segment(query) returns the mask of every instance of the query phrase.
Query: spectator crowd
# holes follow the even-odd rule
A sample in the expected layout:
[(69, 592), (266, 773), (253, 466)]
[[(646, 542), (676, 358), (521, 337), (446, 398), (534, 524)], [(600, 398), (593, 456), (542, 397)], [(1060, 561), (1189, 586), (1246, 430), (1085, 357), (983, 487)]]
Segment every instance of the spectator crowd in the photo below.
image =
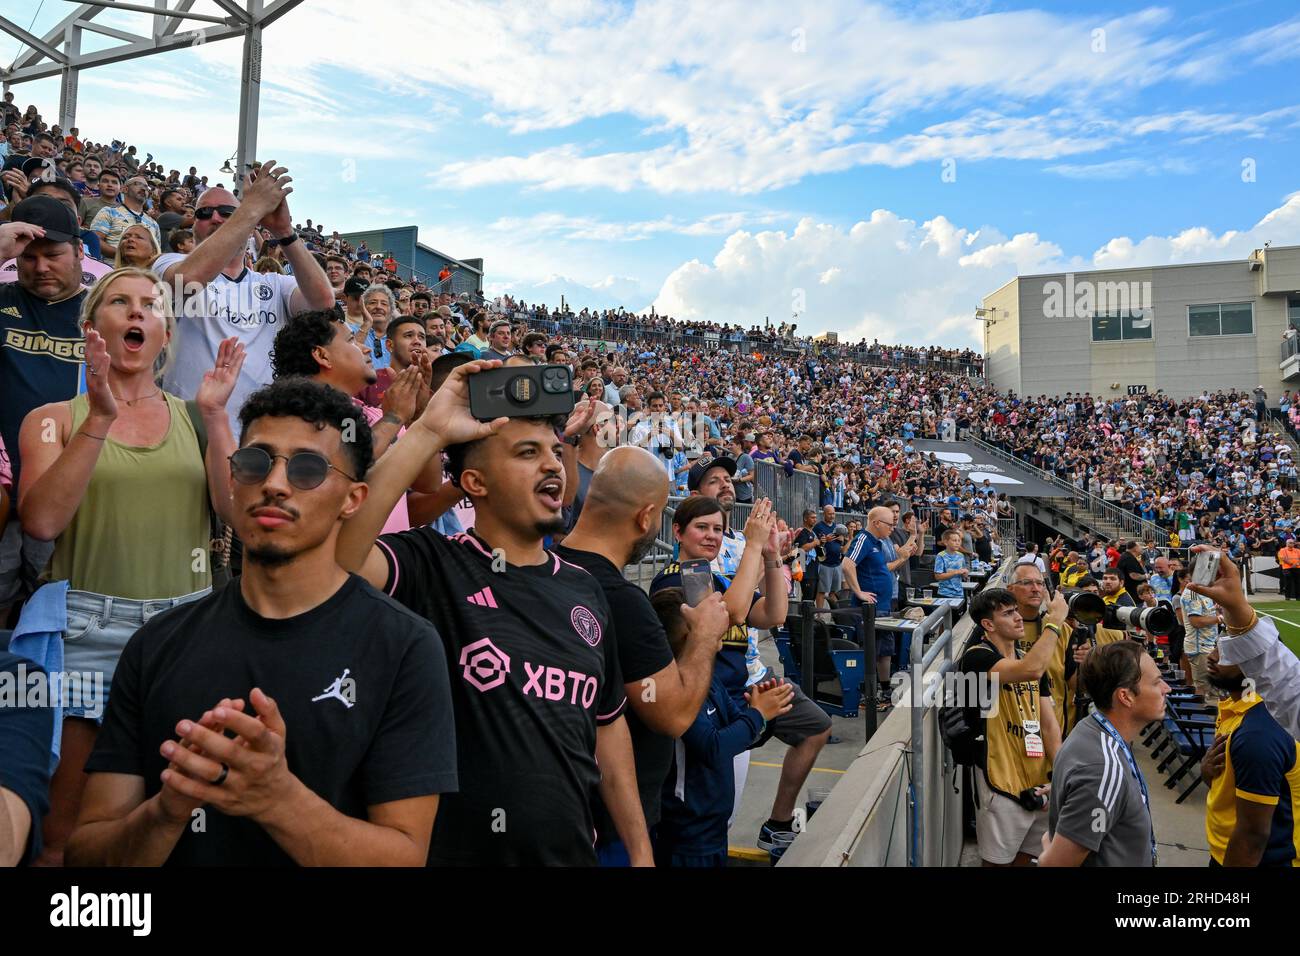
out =
[[(898, 612), (921, 553), (931, 552), (940, 595), (962, 598), (961, 582), (1003, 550), (996, 525), (1014, 513), (1004, 493), (914, 446), (917, 440), (978, 436), (1190, 541), (1221, 538), (1235, 554), (1281, 545), (1292, 531), (1290, 446), (1262, 430), (1259, 396), (1025, 398), (989, 389), (970, 350), (814, 342), (789, 325), (750, 327), (482, 300), (449, 291), (450, 269), (427, 284), (389, 256), (290, 215), (290, 171), (272, 161), (254, 164), (237, 191), (164, 166), (120, 141), (94, 143), (17, 108), (6, 93), (0, 293), (0, 433), (6, 457), (1, 489), (0, 594), (11, 631), (0, 674), (62, 684), (58, 708), (0, 706), (0, 861), (48, 865), (723, 864), (752, 749), (774, 737), (789, 748), (758, 846), (775, 850), (793, 840), (795, 801), (831, 731), (827, 714), (760, 659), (759, 633), (784, 624), (791, 596)], [(470, 412), (470, 381), (494, 366), (569, 365), (576, 402), (568, 416), (477, 420)], [(755, 485), (758, 461), (816, 482), (818, 509), (788, 528)], [(645, 593), (622, 576), (653, 548), (671, 496), (675, 555)], [(700, 558), (710, 565), (708, 595), (688, 600), (688, 572)], [(990, 636), (985, 671), (1017, 636), (1010, 623)], [(895, 647), (882, 640), (877, 666), (884, 704)], [(1045, 682), (1034, 657), (1006, 679)], [(997, 603), (971, 610), (980, 628), (1000, 615)]]

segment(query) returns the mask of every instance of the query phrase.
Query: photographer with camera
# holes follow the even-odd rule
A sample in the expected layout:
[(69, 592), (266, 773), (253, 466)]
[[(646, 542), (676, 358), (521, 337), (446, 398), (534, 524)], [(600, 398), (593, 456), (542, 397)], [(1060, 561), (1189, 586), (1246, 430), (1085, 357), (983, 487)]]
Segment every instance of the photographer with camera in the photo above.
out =
[(1055, 761), (1048, 819), (1050, 838), (1044, 837), (1039, 866), (1155, 866), (1156, 842), (1149, 806), (1149, 790), (1130, 746), (1143, 726), (1164, 716), (1166, 696), (1170, 690), (1153, 659), (1135, 642), (1119, 642), (1094, 649), (1081, 669), (1081, 679), (1097, 710), (1081, 722), (1061, 747)]
[(978, 849), (985, 866), (1029, 866), (1047, 830), (1045, 810), (1049, 769), (1062, 740), (1046, 672), (1062, 638), (1067, 609), (1065, 598), (1058, 591), (1042, 616), (1038, 638), (1023, 657), (1017, 643), (1026, 634), (1018, 597), (1007, 589), (991, 588), (977, 594), (971, 601), (970, 615), (977, 627), (957, 667), (960, 673), (992, 674), (998, 688), (996, 705), (983, 716), (984, 744), (976, 756), (980, 772), (976, 774), (976, 828)]
[[(1050, 683), (1053, 703), (1058, 712), (1063, 737), (1077, 718), (1072, 701), (1074, 695), (1071, 681), (1074, 665), (1082, 660), (1096, 639), (1092, 628), (1082, 629), (1078, 622), (1071, 618), (1067, 609), (1066, 619), (1048, 663), (1046, 674)], [(1022, 564), (1013, 568), (1009, 589), (1017, 599), (1019, 612), (1024, 623), (1024, 635), (1020, 642), (1021, 649), (1027, 651), (1035, 645), (1042, 633), (1040, 626), (1045, 620), (1047, 589), (1046, 579), (1033, 564)]]

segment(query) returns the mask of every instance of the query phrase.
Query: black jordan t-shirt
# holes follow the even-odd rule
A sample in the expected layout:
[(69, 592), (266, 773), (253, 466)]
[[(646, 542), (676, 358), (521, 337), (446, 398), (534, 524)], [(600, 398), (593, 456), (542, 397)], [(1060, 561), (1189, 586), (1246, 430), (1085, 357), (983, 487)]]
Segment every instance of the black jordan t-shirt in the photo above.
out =
[[(176, 740), (175, 725), (183, 719), (197, 720), (223, 698), (243, 698), (251, 714), (250, 690), (257, 686), (275, 701), (285, 723), (288, 768), (310, 789), (344, 815), (365, 820), (369, 806), (456, 790), (457, 782), (452, 709), (442, 642), (429, 624), (354, 575), (327, 601), (304, 614), (281, 620), (263, 618), (246, 606), (237, 580), (204, 599), (169, 611), (144, 624), (129, 640), (119, 660), (102, 729), (85, 770), (142, 776), (147, 798), (161, 790), (160, 774), (168, 766), (159, 749), (164, 740)], [(227, 816), (210, 807), (185, 830), (168, 860), (168, 865), (291, 865), (292, 860), (258, 824), (247, 818)]]
[(596, 727), (618, 719), (626, 703), (607, 601), (598, 583), (588, 572), (548, 551), (543, 565), (505, 566), (494, 572), (491, 549), (471, 532), (447, 538), (422, 526), (378, 539), (390, 565), (385, 591), (434, 623), (444, 641), (456, 718), (460, 792), (441, 801), (430, 853), (431, 865), (595, 865), (593, 807), (600, 776), (595, 757)]
[[(665, 630), (646, 592), (624, 578), (620, 570), (602, 555), (560, 546), (556, 551), (561, 557), (587, 569), (603, 588), (610, 607), (624, 687), (634, 685), (633, 692), (644, 696), (653, 690), (647, 679), (670, 665), (674, 659)], [(647, 826), (652, 827), (659, 822), (662, 785), (671, 767), (674, 740), (650, 729), (638, 718), (634, 709), (629, 706), (627, 718), (635, 759), (638, 789)], [(599, 842), (602, 846), (618, 837), (603, 806), (599, 808), (597, 827)]]

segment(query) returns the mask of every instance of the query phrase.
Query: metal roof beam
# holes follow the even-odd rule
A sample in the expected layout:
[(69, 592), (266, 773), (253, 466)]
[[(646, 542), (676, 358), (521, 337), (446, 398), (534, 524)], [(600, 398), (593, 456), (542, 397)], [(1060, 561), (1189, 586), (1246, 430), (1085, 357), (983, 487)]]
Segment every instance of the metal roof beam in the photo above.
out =
[[(190, 46), (195, 36), (187, 32), (115, 47), (82, 55), (75, 64), (79, 70), (116, 63)], [(39, 63), (34, 65), (15, 70), (3, 77), (4, 81), (10, 83), (26, 82), (60, 75), (64, 65), (57, 63)], [(241, 26), (224, 26), (219, 29), (207, 29), (203, 31), (204, 42), (211, 42), (243, 36), (248, 27)]]
[[(98, 8), (83, 3), (79, 6), (69, 15), (45, 33), (43, 39), (46, 44), (57, 45), (63, 41), (67, 30), (79, 21), (92, 19), (100, 12)], [(45, 58), (46, 54), (39, 49), (29, 45), (29, 49), (20, 53), (11, 66), (12, 70), (35, 64)]]
[(68, 57), (45, 40), (37, 37), (6, 18), (0, 16), (0, 30), (21, 41), (44, 56), (60, 64), (67, 65)]

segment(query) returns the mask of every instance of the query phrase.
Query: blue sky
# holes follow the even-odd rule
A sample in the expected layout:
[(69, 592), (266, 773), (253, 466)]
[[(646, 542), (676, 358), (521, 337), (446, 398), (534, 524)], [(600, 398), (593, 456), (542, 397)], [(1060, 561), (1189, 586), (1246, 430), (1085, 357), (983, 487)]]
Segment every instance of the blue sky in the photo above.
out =
[[(1020, 273), (1242, 257), (1261, 243), (1299, 243), (1300, 7), (1274, 0), (1140, 4), (977, 2), (615, 2), (490, 3), (455, 0), (393, 0), (378, 9), (332, 0), (309, 0), (265, 32), (260, 156), (285, 162), (295, 172), (294, 214), (341, 230), (418, 223), (423, 241), (456, 256), (485, 258), (488, 291), (602, 306), (655, 307), (676, 316), (748, 323), (797, 317), (801, 328), (892, 341), (976, 346), (978, 298)], [(91, 139), (126, 138), (171, 167), (195, 164), (212, 175), (235, 147), (239, 45), (226, 40), (83, 73), (78, 120)], [(57, 81), (16, 86), (16, 99), (56, 113)], [(66, 0), (45, 0), (32, 29), (41, 34), (73, 8)], [(114, 12), (99, 21), (137, 32), (147, 30), (147, 18)], [(2, 0), (0, 13), (27, 27), (33, 5)], [(10, 62), (18, 42), (0, 37), (0, 62)]]

